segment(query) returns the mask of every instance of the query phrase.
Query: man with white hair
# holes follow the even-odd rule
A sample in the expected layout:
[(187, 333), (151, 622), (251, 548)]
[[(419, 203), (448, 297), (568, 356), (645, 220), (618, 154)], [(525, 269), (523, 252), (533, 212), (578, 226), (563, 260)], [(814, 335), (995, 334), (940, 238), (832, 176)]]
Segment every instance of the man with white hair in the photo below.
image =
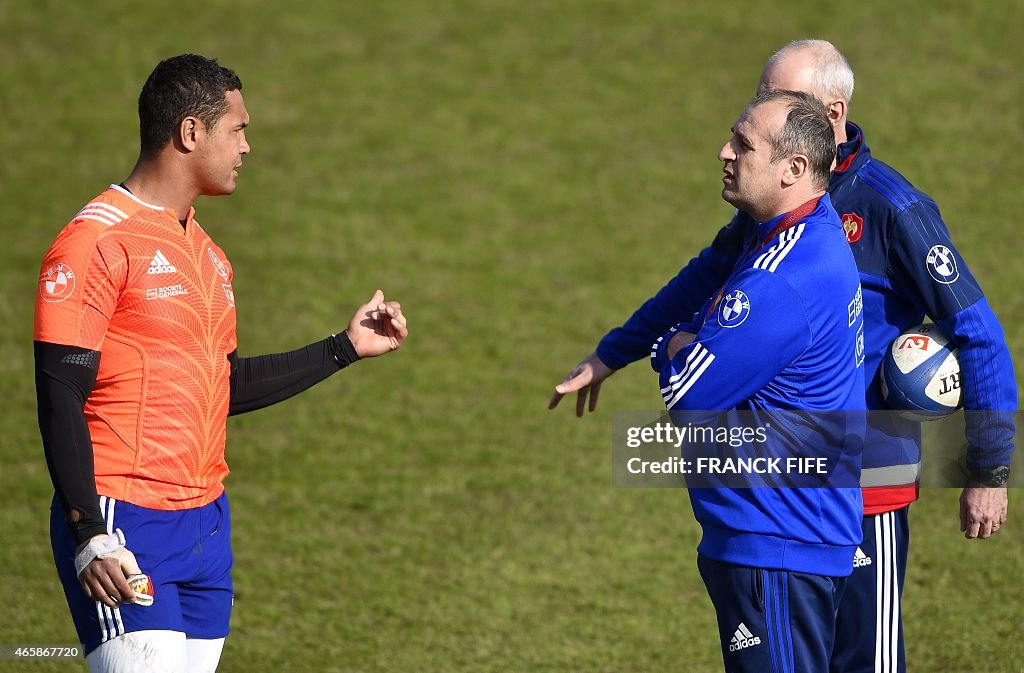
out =
[[(841, 218), (861, 275), (865, 332), (867, 401), (868, 409), (886, 409), (881, 393), (879, 370), (886, 349), (901, 332), (931, 318), (959, 349), (967, 427), (969, 481), (960, 498), (960, 525), (967, 538), (987, 538), (1000, 529), (1007, 515), (1006, 488), (1014, 430), (1008, 413), (978, 413), (1016, 410), (1016, 388), (1012, 363), (1002, 330), (983, 293), (953, 243), (934, 201), (893, 169), (872, 156), (860, 127), (846, 120), (855, 80), (847, 61), (833, 44), (818, 39), (792, 42), (772, 56), (763, 70), (758, 90), (787, 89), (809, 92), (825, 103), (838, 145), (837, 163), (827, 190)], [(920, 427), (881, 413), (873, 418), (863, 456), (864, 536), (839, 608), (831, 671), (845, 673), (903, 671), (905, 664), (900, 601), (905, 575), (909, 537), (908, 507), (919, 495)], [(577, 391), (577, 416), (595, 408), (601, 384), (612, 372), (648, 355), (651, 341), (694, 313), (720, 285), (749, 238), (751, 220), (739, 212), (709, 245), (622, 326), (607, 333), (596, 349), (557, 385), (549, 407), (554, 408), (565, 394)]]

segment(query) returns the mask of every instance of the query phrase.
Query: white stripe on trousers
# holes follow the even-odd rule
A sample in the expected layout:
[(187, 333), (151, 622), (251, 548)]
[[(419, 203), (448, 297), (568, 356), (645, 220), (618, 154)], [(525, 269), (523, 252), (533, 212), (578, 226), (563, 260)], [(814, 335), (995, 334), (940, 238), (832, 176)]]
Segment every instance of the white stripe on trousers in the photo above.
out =
[(896, 560), (897, 556), (895, 522), (894, 512), (874, 516), (875, 529), (876, 597), (875, 652), (875, 673), (893, 673), (898, 668), (898, 656), (900, 605), (899, 582)]
[[(101, 644), (125, 632), (119, 608), (111, 609), (99, 601), (95, 601), (101, 629)], [(117, 500), (100, 495), (99, 501), (101, 514), (105, 520), (107, 533), (111, 535), (114, 531), (114, 511)]]
[(887, 514), (890, 518), (889, 534), (891, 539), (891, 556), (889, 562), (892, 569), (892, 582), (891, 586), (892, 596), (892, 607), (890, 628), (891, 666), (892, 670), (897, 670), (898, 664), (899, 627), (900, 619), (900, 594), (898, 564), (898, 551), (896, 547), (896, 517), (894, 511)]

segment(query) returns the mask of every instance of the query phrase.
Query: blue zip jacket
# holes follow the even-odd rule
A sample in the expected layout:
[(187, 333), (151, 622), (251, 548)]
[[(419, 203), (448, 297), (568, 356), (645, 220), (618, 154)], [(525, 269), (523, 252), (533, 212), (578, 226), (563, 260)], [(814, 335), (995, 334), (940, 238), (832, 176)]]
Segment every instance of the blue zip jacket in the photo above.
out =
[[(808, 214), (780, 233), (773, 231), (788, 214), (755, 225), (756, 237), (741, 255), (723, 286), (691, 321), (678, 327), (697, 333), (695, 340), (669, 360), (665, 351), (672, 331), (655, 344), (651, 365), (659, 372), (663, 396), (670, 411), (731, 410), (758, 412), (791, 409), (825, 411), (864, 410), (863, 321), (858, 273), (837, 214), (825, 194)], [(711, 558), (740, 565), (839, 576), (850, 575), (855, 550), (861, 539), (861, 500), (859, 488), (691, 488), (690, 500), (704, 534), (697, 551)], [(844, 447), (842, 436), (835, 438), (848, 463), (859, 466), (859, 442)], [(776, 436), (801, 436), (803, 427), (775, 427)], [(787, 423), (789, 416), (773, 416), (773, 424)]]
[[(1009, 463), (1014, 446), (1012, 412), (1016, 409), (1017, 395), (1013, 366), (1001, 327), (977, 283), (953, 243), (935, 202), (887, 165), (872, 156), (859, 126), (847, 124), (848, 141), (839, 147), (839, 165), (830, 178), (829, 193), (844, 224), (845, 233), (861, 274), (865, 320), (866, 394), (868, 409), (886, 409), (881, 397), (879, 370), (883, 355), (897, 335), (931, 317), (959, 348), (965, 410), (1007, 412), (967, 415), (968, 468), (982, 470)], [(691, 316), (719, 288), (753, 236), (754, 223), (740, 212), (707, 247), (620, 327), (609, 332), (598, 345), (597, 356), (608, 366), (616, 370), (648, 354), (649, 344), (676, 323)], [(917, 498), (916, 478), (920, 459), (920, 425), (887, 417), (888, 427), (869, 426), (863, 458), (865, 514), (873, 514), (902, 508)]]

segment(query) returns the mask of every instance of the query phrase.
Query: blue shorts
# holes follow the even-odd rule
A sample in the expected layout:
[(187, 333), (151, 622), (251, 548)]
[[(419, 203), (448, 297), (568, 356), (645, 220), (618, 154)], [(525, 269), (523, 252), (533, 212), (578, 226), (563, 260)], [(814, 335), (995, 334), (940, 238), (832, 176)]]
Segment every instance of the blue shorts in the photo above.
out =
[(837, 638), (830, 671), (834, 673), (904, 673), (906, 669), (901, 612), (901, 597), (907, 566), (909, 538), (908, 506), (892, 512), (863, 517), (863, 540), (855, 557), (853, 574), (849, 577), (839, 611)]
[(790, 571), (758, 569), (719, 562), (698, 553), (698, 567), (716, 612), (725, 669), (728, 673), (768, 673), (823, 672), (829, 671), (829, 660), (835, 635), (836, 614), (846, 579)]
[(230, 543), (230, 516), (226, 493), (204, 507), (177, 511), (154, 510), (104, 497), (100, 497), (100, 509), (106, 521), (108, 533), (120, 527), (125, 536), (127, 548), (134, 553), (143, 573), (150, 576), (154, 586), (154, 602), (149, 607), (125, 603), (115, 610), (87, 597), (75, 573), (74, 562), (76, 541), (67, 526), (63, 509), (55, 497), (51, 507), (51, 540), (55, 563), (78, 634), (86, 655), (104, 642), (125, 633), (146, 630), (169, 630), (183, 632), (187, 637), (207, 639), (223, 638), (227, 635), (233, 597), (231, 574), (233, 559)]

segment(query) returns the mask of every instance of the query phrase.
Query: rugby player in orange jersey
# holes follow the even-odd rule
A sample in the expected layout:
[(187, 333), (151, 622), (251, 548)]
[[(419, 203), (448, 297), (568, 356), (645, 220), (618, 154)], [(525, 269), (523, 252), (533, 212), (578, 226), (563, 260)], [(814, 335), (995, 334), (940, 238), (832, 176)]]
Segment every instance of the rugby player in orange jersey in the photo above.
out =
[(230, 195), (236, 188), (237, 171), (250, 148), (244, 132), (249, 122), (238, 76), (215, 61), (189, 53), (162, 61), (149, 77), (139, 97), (141, 151), (131, 175), (92, 199), (59, 234), (42, 262), (34, 328), (38, 414), (45, 455), (55, 491), (51, 514), (51, 538), (56, 566), (91, 671), (214, 671), (219, 661), (232, 606), (230, 516), (222, 482), (229, 472), (224, 457), (226, 416), (262, 408), (293, 396), (359, 359), (381, 355), (401, 347), (409, 331), (400, 305), (378, 292), (356, 311), (343, 332), (288, 353), (245, 358), (237, 356), (232, 265), (195, 219), (193, 203), (200, 196)]

